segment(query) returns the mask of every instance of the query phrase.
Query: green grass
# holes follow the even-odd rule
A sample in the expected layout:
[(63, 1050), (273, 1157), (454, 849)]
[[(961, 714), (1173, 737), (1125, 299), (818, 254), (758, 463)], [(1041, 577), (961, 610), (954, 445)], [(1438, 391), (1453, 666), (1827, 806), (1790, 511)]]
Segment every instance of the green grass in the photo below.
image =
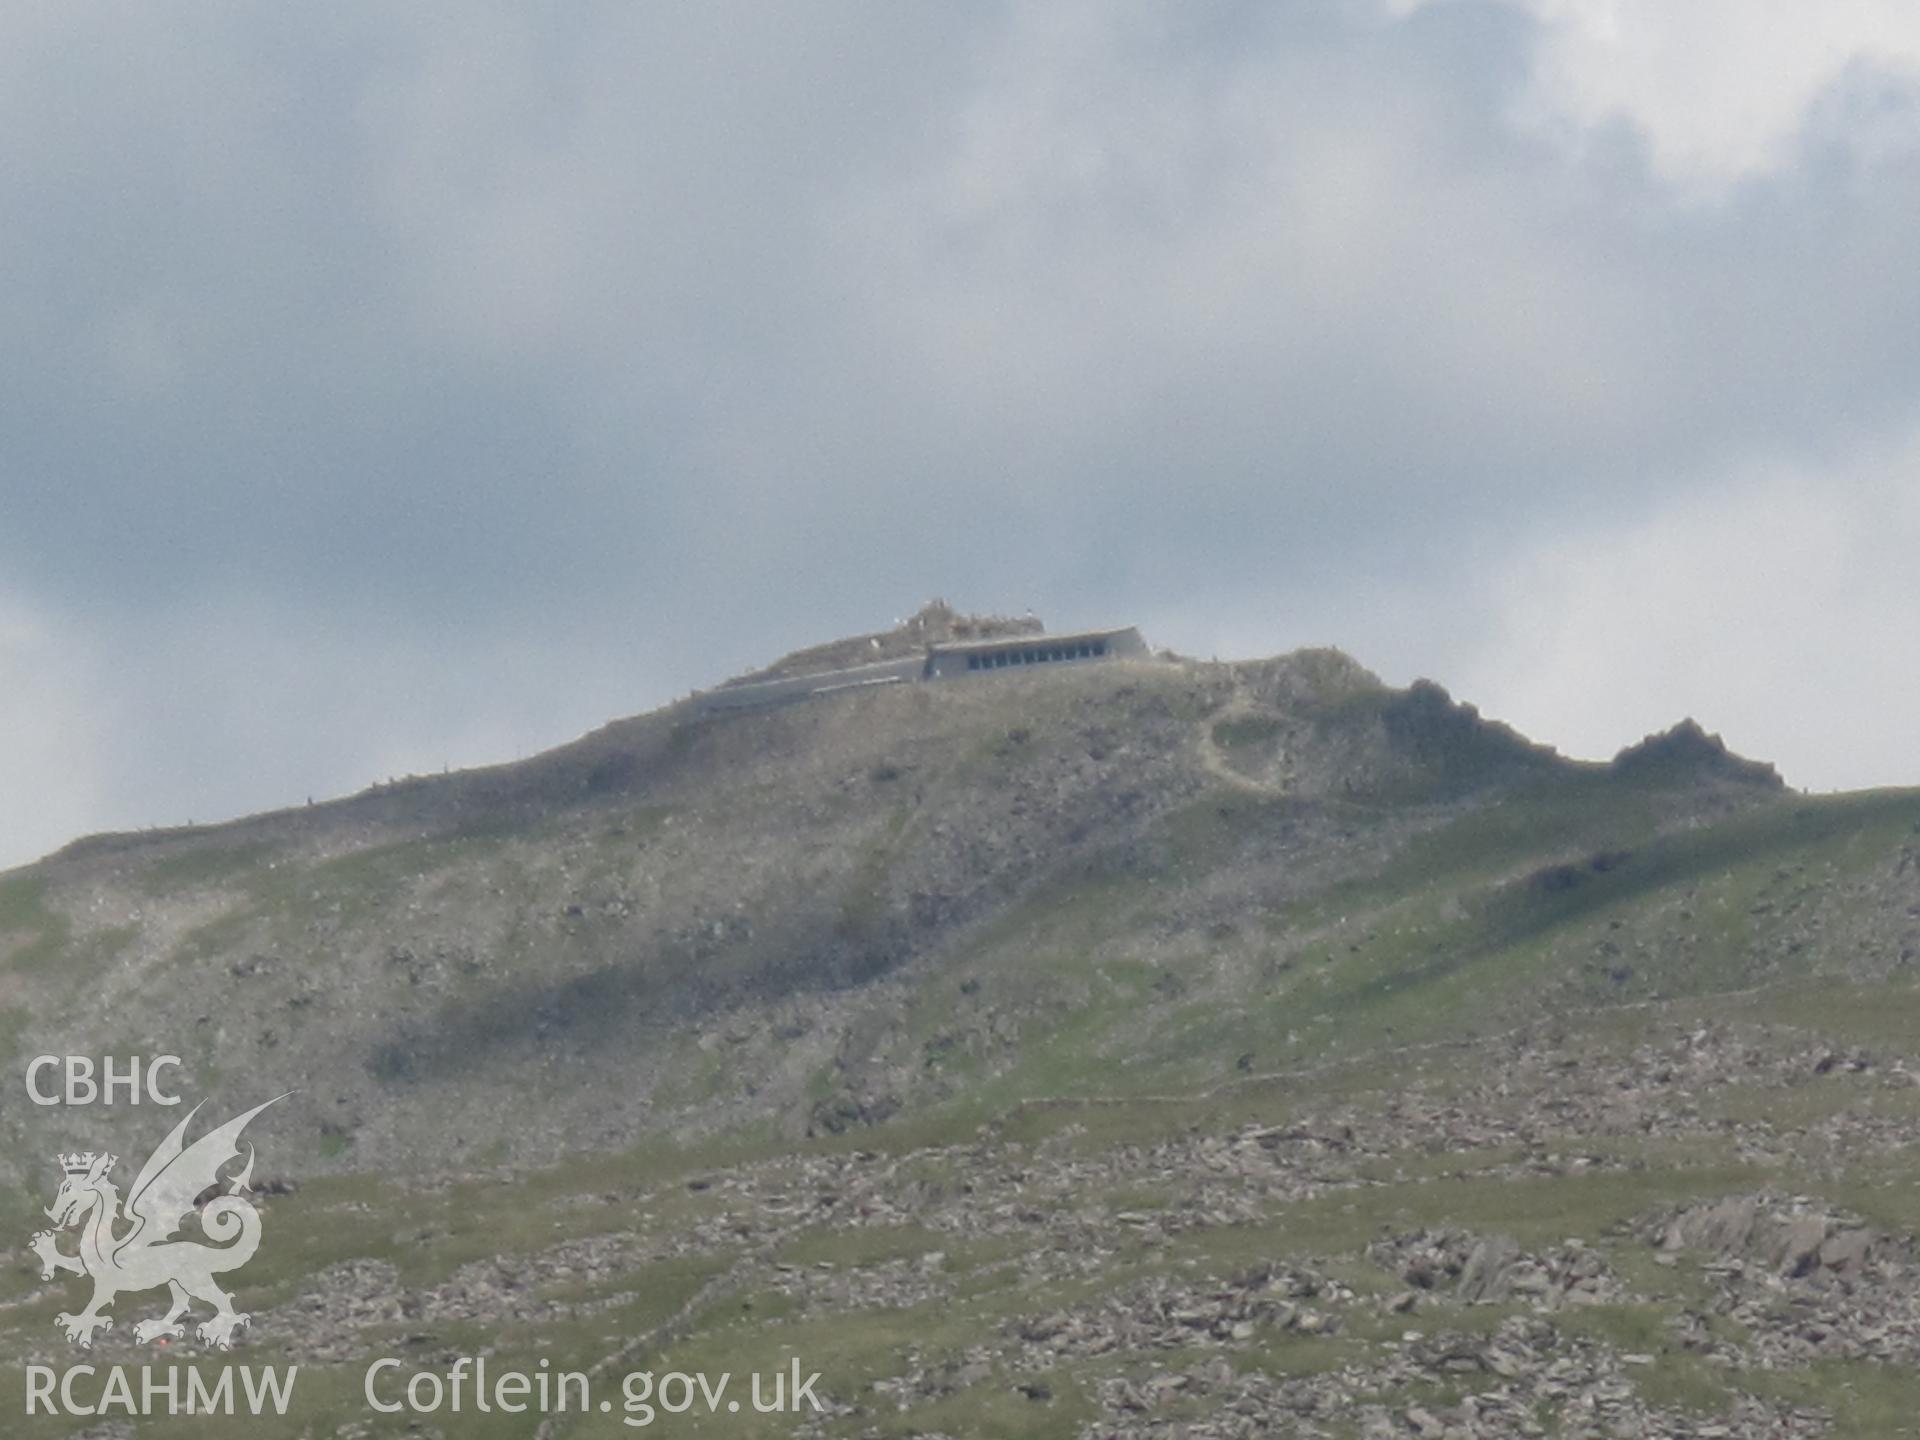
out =
[(27, 971), (48, 969), (66, 948), (73, 926), (66, 915), (48, 905), (45, 877), (35, 874), (20, 873), (0, 879), (0, 943), (14, 942), (6, 963), (10, 968)]
[(1828, 1411), (1834, 1418), (1834, 1434), (1852, 1440), (1892, 1440), (1920, 1435), (1920, 1376), (1903, 1367), (1863, 1361), (1849, 1362), (1818, 1361), (1800, 1371), (1740, 1372), (1734, 1379), (1752, 1392)]
[(148, 863), (137, 872), (137, 884), (144, 893), (153, 896), (166, 896), (189, 890), (204, 888), (248, 876), (266, 861), (273, 852), (264, 844), (217, 845), (203, 843), (178, 854), (165, 856)]
[[(1741, 989), (1782, 973), (1753, 909), (1784, 863), (1868, 864), (1920, 817), (1920, 797), (1909, 791), (1822, 801), (1783, 797), (1706, 829), (1657, 832), (1648, 791), (1593, 774), (1575, 777), (1573, 790), (1605, 802), (1589, 808), (1543, 787), (1418, 836), (1380, 875), (1349, 882), (1275, 917), (1272, 927), (1295, 945), (1297, 958), (1279, 984), (1228, 998), (1203, 986), (1181, 1007), (1156, 1006), (1135, 991), (1108, 1006), (1104, 989), (1087, 980), (1075, 1014), (1049, 1029), (1044, 1065), (1020, 1067), (993, 1092), (1056, 1093), (1089, 1083), (1108, 1093), (1227, 1080), (1237, 1057), (1252, 1055), (1261, 1069), (1304, 1063), (1331, 1052), (1471, 1036), (1508, 1026), (1569, 985), (1590, 1005)], [(1241, 798), (1229, 804), (1197, 806), (1171, 819), (1183, 857), (1231, 846), (1236, 828), (1258, 827), (1288, 802)], [(1080, 927), (1077, 950), (1042, 951), (1038, 971), (1057, 980), (1092, 969), (1112, 973), (1114, 962), (1096, 960), (1103, 936), (1137, 923), (1137, 898)], [(1629, 965), (1569, 966), (1572, 956), (1600, 956), (1615, 924), (1632, 924), (1627, 939), (1639, 940), (1649, 915), (1655, 927)], [(1067, 927), (1054, 917), (1029, 942), (1041, 945)]]

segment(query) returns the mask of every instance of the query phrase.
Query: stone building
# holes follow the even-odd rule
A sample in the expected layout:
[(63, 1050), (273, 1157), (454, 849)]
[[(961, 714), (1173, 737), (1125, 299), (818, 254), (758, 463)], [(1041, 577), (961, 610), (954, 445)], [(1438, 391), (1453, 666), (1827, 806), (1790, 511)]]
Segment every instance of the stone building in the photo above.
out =
[(1150, 653), (1137, 627), (1053, 635), (1024, 636), (934, 645), (929, 650), (924, 672), (925, 678), (947, 678), (989, 671), (1111, 658), (1144, 657)]
[(923, 654), (897, 657), (860, 665), (842, 666), (748, 682), (733, 682), (695, 696), (693, 703), (700, 714), (759, 709), (836, 692), (924, 680), (960, 678), (1010, 670), (1118, 658), (1147, 658), (1151, 653), (1137, 627), (1049, 635), (1041, 633), (1003, 635), (982, 640), (938, 642), (927, 646)]

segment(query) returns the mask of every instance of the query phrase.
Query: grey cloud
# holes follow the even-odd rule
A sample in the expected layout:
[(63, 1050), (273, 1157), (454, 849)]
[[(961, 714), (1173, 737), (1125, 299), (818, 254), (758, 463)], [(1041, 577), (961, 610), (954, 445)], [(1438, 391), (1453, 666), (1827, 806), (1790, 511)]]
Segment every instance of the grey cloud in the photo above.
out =
[(62, 7), (0, 21), (0, 283), (14, 341), (0, 360), (0, 577), (97, 656), (117, 708), (104, 814), (252, 807), (489, 743), (539, 744), (824, 634), (878, 624), (931, 593), (1069, 620), (1146, 617), (1187, 649), (1344, 642), (1391, 674), (1475, 662), (1504, 602), (1484, 578), (1540, 536), (1623, 522), (1758, 455), (1835, 463), (1920, 421), (1920, 282), (1911, 265), (1920, 164), (1896, 142), (1868, 152), (1816, 127), (1793, 163), (1705, 203), (1673, 195), (1630, 130), (1592, 136), (1578, 156), (1513, 121), (1540, 31), (1505, 4), (1431, 5), (1398, 22), (1360, 0), (1295, 6), (579, 7), (540, 16), (504, 7), (201, 8), (189, 16)]

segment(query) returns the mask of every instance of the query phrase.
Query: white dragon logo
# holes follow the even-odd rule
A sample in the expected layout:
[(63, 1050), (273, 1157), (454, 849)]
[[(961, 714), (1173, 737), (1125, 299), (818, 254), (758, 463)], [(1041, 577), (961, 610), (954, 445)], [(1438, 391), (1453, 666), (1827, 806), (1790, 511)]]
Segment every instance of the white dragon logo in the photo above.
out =
[[(216, 1313), (196, 1327), (199, 1338), (223, 1350), (231, 1346), (236, 1329), (248, 1321), (213, 1278), (245, 1265), (259, 1247), (259, 1212), (241, 1193), (249, 1189), (254, 1156), (249, 1143), (245, 1167), (226, 1181), (226, 1191), (197, 1208), (196, 1199), (219, 1182), (219, 1171), (240, 1154), (239, 1137), (247, 1124), (285, 1094), (242, 1114), (187, 1146), (182, 1137), (200, 1106), (196, 1105), (149, 1157), (134, 1180), (122, 1215), (119, 1190), (108, 1178), (119, 1158), (110, 1154), (66, 1154), (57, 1159), (66, 1175), (52, 1205), (45, 1210), (56, 1228), (39, 1232), (29, 1246), (41, 1259), (43, 1280), (61, 1271), (90, 1276), (96, 1285), (89, 1305), (79, 1314), (60, 1313), (55, 1322), (71, 1342), (90, 1349), (96, 1330), (110, 1329), (114, 1319), (102, 1311), (120, 1294), (167, 1286), (173, 1303), (165, 1315), (136, 1323), (133, 1334), (139, 1342), (184, 1335), (182, 1319), (195, 1299), (213, 1306)], [(195, 1210), (211, 1245), (175, 1237)], [(80, 1228), (78, 1253), (64, 1253), (55, 1247), (60, 1230)], [(132, 1227), (116, 1235), (116, 1225), (130, 1221)]]

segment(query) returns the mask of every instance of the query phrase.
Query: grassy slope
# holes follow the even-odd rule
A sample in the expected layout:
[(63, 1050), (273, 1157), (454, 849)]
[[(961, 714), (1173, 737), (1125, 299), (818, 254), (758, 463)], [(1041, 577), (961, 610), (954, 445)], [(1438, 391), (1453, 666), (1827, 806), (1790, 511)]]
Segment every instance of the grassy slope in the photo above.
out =
[[(1703, 1024), (1734, 1025), (1782, 1055), (1817, 1043), (1906, 1055), (1920, 1026), (1908, 856), (1920, 831), (1920, 792), (1709, 803), (1679, 780), (1630, 784), (1591, 770), (1519, 778), (1491, 804), (1446, 790), (1349, 798), (1217, 784), (1163, 810), (1118, 854), (1093, 850), (926, 962), (891, 977), (884, 1033), (860, 1064), (910, 1101), (894, 1120), (843, 1135), (783, 1141), (750, 1124), (687, 1147), (660, 1141), (519, 1176), (416, 1190), (401, 1176), (320, 1178), (271, 1208), (272, 1243), (247, 1273), (255, 1312), (291, 1304), (329, 1264), (385, 1260), (412, 1291), (430, 1291), (486, 1257), (537, 1259), (569, 1241), (622, 1236), (649, 1256), (594, 1278), (548, 1277), (536, 1289), (556, 1300), (607, 1299), (591, 1316), (473, 1326), (415, 1319), (360, 1328), (358, 1350), (435, 1358), (494, 1345), (498, 1361), (585, 1366), (647, 1335), (699, 1295), (679, 1334), (633, 1352), (634, 1367), (764, 1368), (793, 1351), (859, 1411), (836, 1434), (1074, 1435), (1098, 1413), (1101, 1381), (1185, 1365), (1188, 1353), (1115, 1351), (1034, 1370), (1014, 1339), (1022, 1320), (1171, 1279), (1187, 1284), (1280, 1259), (1336, 1275), (1351, 1293), (1336, 1334), (1308, 1336), (1263, 1325), (1229, 1351), (1234, 1371), (1283, 1377), (1360, 1367), (1405, 1330), (1486, 1332), (1523, 1307), (1425, 1303), (1416, 1323), (1379, 1306), (1402, 1283), (1366, 1251), (1381, 1231), (1458, 1226), (1539, 1245), (1580, 1236), (1631, 1281), (1632, 1299), (1558, 1319), (1571, 1333), (1652, 1357), (1635, 1379), (1658, 1403), (1714, 1415), (1742, 1392), (1824, 1407), (1842, 1434), (1899, 1434), (1920, 1397), (1908, 1371), (1854, 1362), (1750, 1372), (1711, 1365), (1670, 1342), (1667, 1323), (1702, 1300), (1698, 1267), (1657, 1268), (1628, 1224), (1685, 1199), (1786, 1188), (1813, 1194), (1900, 1233), (1912, 1228), (1899, 1198), (1920, 1176), (1904, 1148), (1834, 1149), (1837, 1114), (1906, 1115), (1913, 1103), (1868, 1081), (1768, 1069), (1681, 1107), (1693, 1129), (1541, 1133), (1529, 1099), (1491, 1094), (1484, 1080), (1512, 1043), (1609, 1064)], [(156, 896), (204, 886), (245, 897), (178, 936), (180, 964), (260, 943), (259, 926), (345, 925), (425, 886), (498, 889), (539, 882), (506, 858), (519, 838), (485, 835), (385, 843), (288, 874), (247, 844), (196, 851), (145, 869), (137, 883)], [(1230, 1220), (1204, 1219), (1231, 1188), (1191, 1163), (1193, 1146), (1260, 1128), (1324, 1129), (1385, 1112), (1407, 1094), (1473, 1114), (1479, 1140), (1388, 1129), (1353, 1153), (1300, 1162), (1325, 1182), (1244, 1186)], [(75, 939), (36, 875), (0, 879), (0, 934), (15, 937), (8, 969), (105, 967), (127, 942), (123, 926)], [(364, 1415), (356, 1361), (307, 1362), (299, 1424), (248, 1424), (250, 1435), (324, 1433)], [(17, 1268), (0, 1277), (0, 1347), (41, 1353), (69, 1293)], [(933, 1253), (936, 1298), (897, 1308), (820, 1298), (788, 1276), (894, 1274)], [(902, 806), (870, 825), (842, 902), (848, 927), (866, 924), (895, 853), (926, 820)], [(979, 785), (1046, 757), (1002, 727), (982, 732), (959, 783)], [(872, 1382), (968, 1363), (986, 1366), (982, 1384), (918, 1387), (900, 1410)], [(689, 1103), (738, 1081), (726, 1064), (688, 1045), (677, 1056)], [(1284, 726), (1235, 720), (1222, 752), (1252, 775)], [(1035, 1261), (1084, 1225), (1103, 1248), (1096, 1270)], [(976, 1230), (959, 1222), (971, 1186), (1022, 1213)], [(667, 811), (645, 799), (595, 833), (653, 833)], [(786, 1434), (775, 1423), (679, 1421), (685, 1434)], [(1370, 1397), (1392, 1405), (1451, 1399), (1444, 1381)], [(846, 1083), (846, 1057), (822, 1063), (811, 1084), (823, 1095)], [(523, 1435), (525, 1422), (472, 1419), (458, 1433)], [(0, 1413), (17, 1406), (18, 1367), (0, 1371)], [(594, 1415), (563, 1434), (627, 1433)], [(141, 1427), (156, 1436), (206, 1433), (186, 1421)], [(292, 1353), (268, 1331), (249, 1358)], [(769, 1193), (835, 1197), (769, 1209)], [(1051, 1165), (1074, 1179), (1041, 1185), (1028, 1172)], [(31, 1188), (7, 1207), (25, 1226)], [(362, 1433), (403, 1433), (400, 1416)]]

